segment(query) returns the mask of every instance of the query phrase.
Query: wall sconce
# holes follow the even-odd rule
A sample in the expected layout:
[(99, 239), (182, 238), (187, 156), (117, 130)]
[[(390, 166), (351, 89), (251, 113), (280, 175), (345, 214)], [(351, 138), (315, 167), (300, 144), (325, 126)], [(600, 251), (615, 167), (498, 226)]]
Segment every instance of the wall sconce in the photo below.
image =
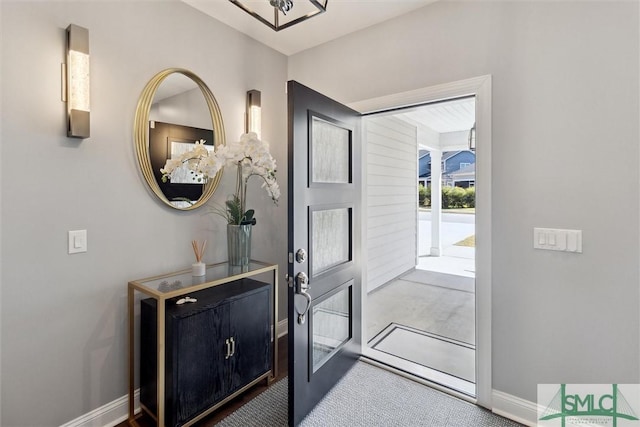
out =
[[(301, 22), (326, 11), (328, 0), (296, 0), (295, 6), (292, 0), (264, 0), (260, 1), (234, 0), (228, 0), (276, 32)], [(252, 4), (250, 8), (248, 4)]]
[(469, 150), (475, 151), (476, 147), (476, 124), (475, 121), (472, 127), (469, 132), (468, 142), (469, 144)]
[(255, 132), (260, 139), (261, 135), (261, 92), (258, 90), (250, 90), (247, 92), (246, 105), (246, 132)]
[(77, 138), (88, 138), (90, 134), (90, 84), (89, 61), (89, 34), (86, 28), (71, 24), (67, 29), (66, 64), (62, 64), (62, 93), (63, 101), (67, 103), (67, 136)]

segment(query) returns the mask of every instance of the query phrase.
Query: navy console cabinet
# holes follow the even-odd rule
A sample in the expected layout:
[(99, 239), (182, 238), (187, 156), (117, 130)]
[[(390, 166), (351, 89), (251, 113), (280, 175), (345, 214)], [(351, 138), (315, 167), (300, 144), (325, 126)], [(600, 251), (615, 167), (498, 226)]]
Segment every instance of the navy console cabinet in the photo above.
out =
[[(140, 396), (140, 407), (161, 426), (190, 426), (226, 402), (263, 379), (271, 380), (277, 376), (277, 347), (274, 339), (277, 334), (275, 318), (277, 307), (277, 266), (253, 262), (251, 269), (234, 274), (232, 270), (225, 272), (219, 265), (208, 266), (206, 278), (193, 278), (185, 272), (129, 283), (130, 323), (130, 396), (133, 396), (134, 366), (133, 355), (136, 341), (133, 337), (133, 289), (153, 295), (140, 301), (139, 364)], [(262, 273), (273, 273), (273, 285), (253, 278)], [(129, 425), (137, 426), (133, 406), (130, 402)], [(178, 303), (187, 296), (198, 301)], [(212, 281), (217, 267), (221, 278)]]
[[(198, 302), (177, 305), (173, 299), (166, 302), (166, 338), (165, 389), (166, 413), (165, 418), (167, 426), (181, 426), (233, 393), (271, 370), (270, 284), (246, 278), (191, 294)], [(141, 342), (140, 353), (141, 375), (141, 403), (154, 414), (157, 410), (156, 378), (157, 360), (156, 354), (157, 304), (155, 299), (149, 298), (141, 302)]]

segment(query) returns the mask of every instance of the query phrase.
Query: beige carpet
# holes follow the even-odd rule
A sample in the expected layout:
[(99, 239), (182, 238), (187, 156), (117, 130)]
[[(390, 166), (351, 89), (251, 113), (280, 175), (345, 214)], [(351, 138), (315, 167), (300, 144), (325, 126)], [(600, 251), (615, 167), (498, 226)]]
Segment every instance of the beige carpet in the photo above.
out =
[[(521, 425), (484, 409), (389, 372), (359, 361), (337, 384), (302, 422), (299, 427), (455, 427), (516, 427)], [(288, 427), (287, 379), (283, 379), (277, 383), (219, 423), (216, 427)]]

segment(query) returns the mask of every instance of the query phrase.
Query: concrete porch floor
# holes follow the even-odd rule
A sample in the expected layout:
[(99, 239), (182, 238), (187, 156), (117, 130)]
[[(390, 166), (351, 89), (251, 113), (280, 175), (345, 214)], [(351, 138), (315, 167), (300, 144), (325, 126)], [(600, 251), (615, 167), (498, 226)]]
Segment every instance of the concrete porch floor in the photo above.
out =
[[(475, 248), (456, 245), (462, 240), (475, 234), (475, 215), (465, 214), (445, 214), (441, 227), (441, 238), (442, 256), (419, 256), (417, 267), (369, 293), (367, 299), (367, 340), (372, 338), (390, 323), (394, 322), (475, 345)], [(431, 213), (422, 210), (419, 214), (418, 233), (420, 254), (428, 253), (431, 246)]]
[[(365, 307), (367, 311), (365, 332), (368, 344), (364, 354), (376, 360), (427, 380), (472, 397), (476, 395), (475, 378), (475, 306), (474, 278), (424, 270), (416, 269), (405, 274), (368, 294)], [(398, 341), (399, 336), (383, 350), (382, 346), (390, 339), (389, 331), (394, 331), (392, 325), (402, 325), (423, 332), (415, 334), (406, 334)], [(435, 340), (427, 341), (422, 337), (423, 333), (442, 337)], [(445, 344), (450, 340), (454, 340), (455, 344)], [(466, 346), (472, 350), (460, 350)]]
[[(391, 323), (408, 326), (426, 332), (470, 344), (475, 345), (475, 247), (456, 246), (456, 243), (475, 233), (474, 215), (448, 215), (442, 227), (442, 256), (419, 256), (417, 267), (369, 293), (366, 302), (366, 341), (372, 340)], [(419, 225), (419, 246), (421, 254), (429, 253), (431, 242), (431, 227), (430, 214), (421, 211)], [(447, 354), (441, 354), (437, 357), (448, 358)]]
[(475, 345), (475, 305), (474, 278), (438, 272), (416, 269), (392, 281), (368, 294), (366, 303), (367, 315), (367, 342), (392, 322)]
[(475, 279), (475, 248), (452, 246), (444, 249), (445, 255), (439, 257), (431, 256), (420, 256), (416, 270), (428, 271), (467, 278)]

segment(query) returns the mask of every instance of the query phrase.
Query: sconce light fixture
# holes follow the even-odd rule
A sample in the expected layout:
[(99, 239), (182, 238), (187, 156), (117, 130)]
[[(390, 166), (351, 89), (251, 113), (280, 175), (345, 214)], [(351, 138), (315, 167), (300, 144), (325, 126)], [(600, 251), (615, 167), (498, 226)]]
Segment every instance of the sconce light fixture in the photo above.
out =
[(306, 20), (314, 16), (325, 12), (327, 6), (328, 0), (296, 0), (295, 8), (293, 0), (272, 0), (252, 1), (252, 7), (247, 6), (248, 0), (228, 0), (275, 31), (279, 31)]
[(77, 138), (88, 138), (90, 134), (90, 84), (89, 61), (89, 34), (86, 28), (71, 24), (67, 29), (66, 64), (62, 64), (62, 92), (63, 101), (67, 103), (67, 136)]
[(468, 142), (469, 144), (469, 150), (473, 150), (472, 151), (476, 149), (476, 124), (475, 122), (469, 132)]
[(246, 132), (255, 132), (260, 139), (261, 135), (261, 92), (256, 89), (247, 91), (246, 106)]

